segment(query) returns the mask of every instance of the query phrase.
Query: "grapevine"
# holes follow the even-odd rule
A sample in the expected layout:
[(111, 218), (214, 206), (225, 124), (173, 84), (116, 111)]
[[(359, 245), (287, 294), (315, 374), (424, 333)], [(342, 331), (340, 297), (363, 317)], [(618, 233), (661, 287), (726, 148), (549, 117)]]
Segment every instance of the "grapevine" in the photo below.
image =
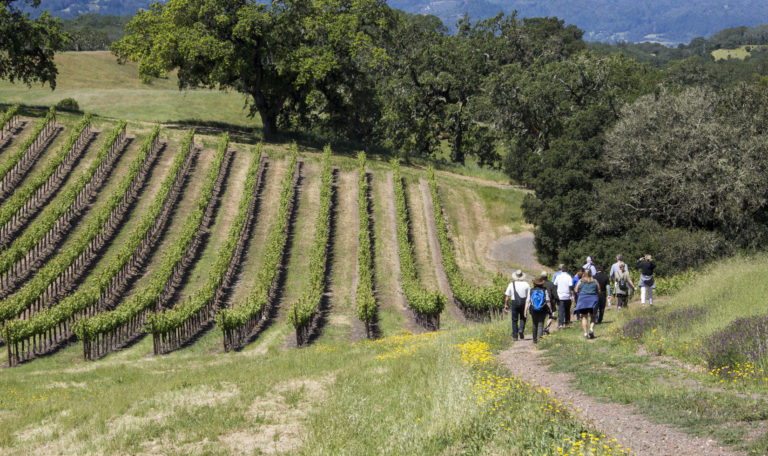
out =
[(257, 275), (256, 282), (249, 294), (244, 300), (227, 309), (223, 309), (217, 316), (217, 324), (222, 328), (224, 335), (224, 348), (228, 351), (243, 344), (247, 333), (259, 318), (270, 302), (271, 296), (278, 279), (288, 237), (289, 222), (292, 215), (295, 199), (295, 187), (298, 176), (297, 148), (294, 144), (281, 190), (277, 217), (266, 238), (266, 244), (261, 267)]
[(361, 151), (358, 155), (358, 203), (359, 225), (358, 264), (358, 272), (359, 278), (356, 296), (358, 318), (365, 323), (367, 336), (371, 338), (371, 325), (376, 316), (377, 308), (374, 294), (372, 244), (372, 235), (370, 223), (369, 186), (366, 170), (366, 155)]
[(170, 246), (165, 250), (159, 269), (153, 273), (147, 285), (138, 291), (112, 311), (100, 313), (90, 318), (84, 319), (77, 327), (75, 332), (84, 342), (84, 351), (86, 358), (90, 359), (94, 351), (99, 350), (97, 346), (91, 349), (90, 343), (99, 337), (107, 334), (111, 334), (120, 328), (130, 325), (134, 327), (128, 337), (133, 337), (139, 329), (138, 324), (132, 325), (143, 321), (147, 311), (155, 309), (156, 303), (164, 291), (168, 282), (190, 247), (195, 237), (199, 234), (203, 221), (205, 211), (211, 203), (215, 184), (219, 177), (221, 169), (227, 150), (228, 138), (225, 133), (211, 166), (205, 178), (200, 195), (197, 200), (194, 208), (187, 217), (181, 231)]
[(203, 286), (184, 301), (171, 309), (147, 316), (147, 325), (153, 335), (155, 354), (164, 353), (176, 349), (196, 334), (211, 318), (215, 311), (216, 304), (223, 294), (223, 289), (232, 277), (234, 270), (237, 250), (242, 246), (242, 239), (252, 210), (260, 169), (261, 147), (256, 153), (247, 172), (246, 185), (238, 206), (238, 211), (224, 243), (220, 248)]
[[(46, 115), (36, 126), (29, 137), (17, 147), (16, 151), (4, 162), (0, 166), (0, 182), (5, 185), (6, 178), (10, 176), (11, 171), (21, 162), (32, 146), (39, 145), (42, 140), (41, 134), (45, 131), (49, 131), (47, 128), (51, 122), (55, 122), (55, 111), (52, 106)], [(6, 193), (4, 188), (2, 193)]]
[(444, 310), (446, 303), (446, 297), (442, 293), (423, 289), (418, 279), (409, 229), (409, 218), (404, 186), (400, 171), (399, 159), (394, 159), (391, 163), (393, 170), (397, 224), (397, 234), (399, 255), (404, 293), (408, 301), (409, 306), (413, 309), (420, 323), (430, 329), (439, 329), (439, 315)]
[[(442, 261), (454, 295), (465, 314), (469, 317), (477, 318), (489, 316), (500, 311), (503, 306), (503, 285), (497, 283), (495, 286), (479, 287), (472, 284), (464, 278), (457, 265), (452, 244), (448, 234), (447, 224), (441, 209), (437, 185), (433, 167), (427, 169), (430, 190), (432, 195), (434, 215), (436, 222), (437, 232), (442, 254)], [(498, 276), (495, 282), (503, 282), (502, 278)]]
[(295, 327), (298, 346), (307, 343), (311, 326), (317, 315), (326, 285), (327, 254), (329, 247), (329, 238), (331, 226), (332, 200), (334, 173), (330, 163), (331, 153), (330, 146), (325, 146), (321, 176), (320, 203), (315, 225), (316, 229), (313, 245), (309, 255), (309, 282), (303, 295), (299, 297), (298, 301), (292, 305), (288, 311), (287, 321)]
[[(188, 157), (191, 153), (194, 131), (190, 131), (183, 141), (180, 153), (175, 156), (170, 170), (149, 208), (131, 232), (127, 240), (122, 244), (115, 257), (100, 274), (91, 276), (77, 292), (68, 296), (57, 305), (36, 313), (27, 320), (13, 320), (6, 324), (6, 335), (8, 345), (29, 339), (34, 340), (35, 336), (44, 335), (64, 324), (66, 330), (58, 332), (70, 333), (72, 325), (80, 317), (92, 315), (96, 304), (103, 293), (107, 292), (114, 279), (132, 259), (135, 250), (139, 248), (154, 225), (172, 189), (184, 176)], [(147, 156), (160, 129), (155, 128), (152, 134), (142, 146), (143, 156)]]

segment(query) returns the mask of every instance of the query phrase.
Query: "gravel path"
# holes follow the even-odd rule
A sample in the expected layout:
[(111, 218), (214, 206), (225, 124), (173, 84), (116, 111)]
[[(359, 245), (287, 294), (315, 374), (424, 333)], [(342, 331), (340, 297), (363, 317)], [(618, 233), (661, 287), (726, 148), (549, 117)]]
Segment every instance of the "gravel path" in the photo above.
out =
[(442, 253), (436, 229), (436, 223), (434, 213), (432, 195), (427, 181), (422, 178), (419, 182), (419, 186), (421, 194), (426, 222), (428, 239), (434, 268), (439, 290), (446, 295), (447, 301), (447, 309), (453, 318), (462, 323), (467, 323), (467, 320), (461, 311), (455, 303), (455, 299), (451, 289), (449, 281), (442, 262)]
[(486, 253), (486, 257), (490, 260), (500, 262), (507, 273), (512, 273), (517, 269), (521, 269), (528, 273), (537, 275), (544, 270), (549, 270), (545, 266), (541, 265), (536, 258), (534, 243), (534, 233), (527, 231), (519, 233), (503, 236), (497, 239), (490, 244)]
[(499, 354), (498, 359), (517, 377), (547, 388), (552, 396), (570, 405), (572, 411), (579, 410), (578, 414), (593, 425), (607, 436), (617, 439), (620, 444), (630, 448), (631, 452), (636, 455), (667, 456), (722, 456), (740, 454), (722, 447), (714, 440), (706, 438), (698, 438), (664, 425), (653, 423), (627, 405), (600, 402), (575, 389), (573, 377), (569, 374), (550, 371), (540, 358), (540, 353), (533, 345), (530, 339), (515, 343), (508, 349)]

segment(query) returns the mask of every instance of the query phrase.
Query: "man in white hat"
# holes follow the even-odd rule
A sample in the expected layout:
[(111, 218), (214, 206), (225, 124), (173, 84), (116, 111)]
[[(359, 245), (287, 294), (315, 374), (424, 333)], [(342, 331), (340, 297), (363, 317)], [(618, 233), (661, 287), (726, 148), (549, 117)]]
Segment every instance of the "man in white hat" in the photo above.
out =
[(594, 264), (593, 258), (589, 255), (586, 260), (586, 264), (582, 267), (585, 270), (590, 269), (593, 277), (596, 273), (596, 268)]
[(504, 312), (511, 312), (512, 324), (512, 334), (514, 340), (523, 339), (526, 320), (525, 313), (525, 304), (529, 298), (530, 290), (530, 286), (527, 281), (524, 281), (524, 273), (518, 269), (512, 276), (513, 281), (508, 286), (505, 293), (504, 304)]

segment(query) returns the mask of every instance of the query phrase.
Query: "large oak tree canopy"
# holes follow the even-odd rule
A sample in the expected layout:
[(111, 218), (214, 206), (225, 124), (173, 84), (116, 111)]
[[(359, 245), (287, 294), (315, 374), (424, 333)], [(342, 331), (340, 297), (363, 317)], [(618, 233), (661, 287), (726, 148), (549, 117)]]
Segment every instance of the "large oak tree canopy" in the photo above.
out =
[(137, 61), (142, 78), (159, 77), (177, 68), (180, 89), (202, 87), (234, 90), (247, 95), (251, 115), (261, 114), (265, 136), (277, 132), (278, 120), (285, 124), (332, 117), (340, 110), (349, 111), (361, 84), (358, 80), (387, 60), (385, 51), (376, 46), (376, 36), (387, 28), (391, 12), (382, 0), (274, 0), (268, 5), (246, 0), (171, 0), (165, 4), (154, 3), (149, 11), (140, 11), (127, 27), (128, 35), (111, 47), (120, 62)]
[(0, 79), (6, 79), (12, 82), (20, 81), (28, 85), (38, 82), (55, 88), (57, 71), (53, 61), (55, 52), (63, 50), (68, 42), (68, 37), (61, 31), (61, 21), (51, 17), (46, 11), (37, 19), (33, 20), (17, 6), (12, 4), (26, 3), (34, 7), (39, 6), (41, 0), (26, 0), (22, 2), (11, 0), (0, 0), (0, 59)]

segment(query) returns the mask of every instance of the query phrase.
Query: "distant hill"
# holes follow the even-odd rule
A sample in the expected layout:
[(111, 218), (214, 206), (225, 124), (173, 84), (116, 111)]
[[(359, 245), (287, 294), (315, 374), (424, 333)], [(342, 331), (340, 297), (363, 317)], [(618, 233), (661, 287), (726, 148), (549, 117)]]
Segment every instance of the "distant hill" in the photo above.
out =
[[(466, 12), (474, 19), (488, 18), (502, 11), (510, 13), (516, 9), (521, 17), (556, 16), (585, 30), (585, 40), (615, 42), (619, 41), (636, 42), (652, 41), (670, 45), (690, 42), (693, 38), (711, 35), (722, 29), (743, 25), (752, 26), (768, 22), (768, 1), (761, 0), (545, 0), (388, 0), (390, 6), (412, 13), (432, 14), (441, 18), (446, 25), (453, 26)], [(150, 0), (42, 0), (41, 6), (57, 16), (70, 17), (85, 13), (93, 13), (119, 15), (133, 14), (139, 9), (148, 7)]]

